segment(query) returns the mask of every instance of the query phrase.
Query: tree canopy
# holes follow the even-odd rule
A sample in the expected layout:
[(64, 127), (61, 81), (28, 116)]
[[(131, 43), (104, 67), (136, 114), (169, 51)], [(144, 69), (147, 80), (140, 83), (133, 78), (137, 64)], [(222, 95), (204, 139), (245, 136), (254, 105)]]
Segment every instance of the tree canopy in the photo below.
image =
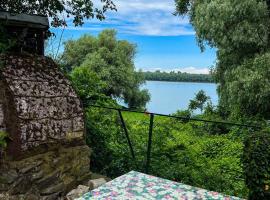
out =
[[(270, 41), (270, 19), (269, 10), (270, 0), (243, 0), (239, 1), (231, 0), (175, 0), (177, 7), (177, 14), (182, 15), (188, 14), (196, 32), (197, 41), (203, 51), (205, 45), (209, 45), (217, 49), (217, 64), (215, 70), (215, 78), (219, 85), (218, 89), (220, 100), (219, 106), (223, 110), (225, 115), (229, 115), (238, 111), (238, 116), (254, 114), (254, 112), (248, 112), (250, 105), (248, 102), (255, 104), (259, 102), (266, 102), (267, 95), (264, 94), (258, 95), (256, 89), (249, 90), (248, 94), (240, 96), (241, 95), (234, 96), (236, 87), (240, 91), (242, 87), (249, 88), (250, 81), (244, 81), (239, 78), (245, 76), (245, 79), (252, 79), (253, 73), (262, 75), (260, 80), (267, 80), (268, 78), (265, 73), (261, 73), (262, 67), (256, 67), (258, 63), (249, 60), (254, 59), (259, 55), (263, 55), (269, 51)], [(244, 73), (245, 67), (244, 66), (247, 60), (255, 65), (249, 68), (249, 73)], [(258, 106), (257, 114), (261, 114), (265, 117), (264, 107)], [(261, 56), (266, 59), (263, 63), (265, 68), (270, 68), (270, 63), (268, 63), (267, 56)], [(244, 99), (234, 101), (230, 100), (235, 97)], [(255, 96), (258, 96), (257, 102), (253, 101)], [(234, 107), (241, 107), (241, 109), (235, 110)]]
[(115, 5), (112, 0), (100, 0), (101, 6), (94, 6), (93, 0), (43, 0), (0, 0), (0, 10), (2, 10), (16, 13), (35, 14), (48, 16), (52, 19), (51, 24), (53, 27), (66, 26), (66, 18), (72, 18), (75, 26), (81, 25), (84, 23), (84, 19), (94, 18), (95, 17), (101, 20), (105, 19), (105, 12), (109, 10), (116, 10)]
[(65, 43), (65, 48), (63, 53), (64, 67), (64, 71), (71, 72), (71, 76), (79, 89), (80, 93), (84, 98), (89, 97), (98, 96), (93, 94), (103, 94), (107, 97), (120, 98), (130, 107), (144, 107), (146, 103), (150, 98), (147, 90), (141, 90), (140, 86), (145, 82), (142, 74), (135, 71), (134, 58), (136, 51), (136, 46), (124, 40), (117, 40), (116, 35), (116, 31), (112, 30), (105, 30), (96, 37), (85, 35), (77, 40), (71, 40)]
[(177, 72), (171, 71), (173, 72), (164, 72), (158, 71), (152, 72), (146, 71), (148, 72), (143, 72), (143, 74), (146, 80), (155, 81), (165, 81), (184, 82), (215, 82), (210, 74), (193, 74)]
[(207, 102), (208, 100), (209, 102), (210, 96), (209, 98), (203, 90), (200, 90), (196, 95), (194, 99), (190, 100), (189, 107), (190, 110), (193, 110), (200, 109), (201, 113), (203, 111), (204, 107)]

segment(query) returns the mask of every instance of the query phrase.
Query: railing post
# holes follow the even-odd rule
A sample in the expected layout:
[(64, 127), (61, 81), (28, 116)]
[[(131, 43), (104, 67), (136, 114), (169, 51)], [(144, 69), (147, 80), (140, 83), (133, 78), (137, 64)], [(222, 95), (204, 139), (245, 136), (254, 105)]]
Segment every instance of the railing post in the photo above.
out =
[(123, 118), (122, 113), (120, 109), (118, 109), (118, 111), (120, 118), (123, 129), (128, 143), (132, 157), (134, 160), (135, 162), (135, 155), (132, 145), (128, 132), (125, 122)]
[(145, 171), (146, 174), (148, 174), (150, 165), (151, 154), (152, 140), (153, 127), (154, 121), (154, 114), (152, 113), (151, 112), (150, 117), (149, 131), (148, 138), (147, 154), (146, 162)]

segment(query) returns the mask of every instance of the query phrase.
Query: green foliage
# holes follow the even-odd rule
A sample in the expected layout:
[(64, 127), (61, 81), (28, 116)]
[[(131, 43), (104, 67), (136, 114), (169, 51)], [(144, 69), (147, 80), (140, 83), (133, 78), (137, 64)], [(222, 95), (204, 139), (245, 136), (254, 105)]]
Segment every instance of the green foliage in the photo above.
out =
[(218, 91), (219, 95), (219, 107), (225, 117), (241, 118), (241, 116), (246, 116), (253, 117), (254, 114), (259, 115), (264, 118), (268, 118), (269, 114), (266, 111), (267, 107), (266, 102), (270, 93), (265, 89), (266, 85), (259, 88), (260, 84), (263, 85), (268, 79), (265, 73), (268, 65), (267, 60), (267, 55), (270, 45), (270, 17), (269, 13), (270, 9), (270, 2), (265, 0), (243, 0), (239, 1), (231, 0), (202, 0), (198, 1), (188, 0), (175, 0), (177, 7), (177, 14), (182, 15), (188, 14), (191, 22), (195, 29), (198, 42), (203, 51), (205, 43), (217, 49), (217, 64), (214, 70), (214, 76), (219, 85)]
[[(227, 135), (223, 135), (216, 133), (210, 136), (205, 129), (204, 123), (194, 122), (183, 122), (163, 117), (156, 116), (154, 120), (153, 139), (151, 159), (150, 174), (161, 177), (214, 191), (218, 191), (230, 195), (235, 195), (241, 197), (247, 197), (247, 190), (244, 180), (241, 160), (243, 148), (242, 138), (234, 132), (241, 132), (237, 130)], [(90, 116), (96, 116), (96, 119), (91, 118), (87, 123), (96, 123), (94, 125), (99, 132), (94, 134), (89, 128), (89, 138), (96, 137), (101, 137), (103, 142), (101, 144), (94, 139), (91, 144), (95, 147), (94, 152), (98, 152), (97, 160), (92, 159), (99, 164), (96, 170), (104, 172), (113, 177), (115, 177), (132, 170), (144, 171), (145, 167), (145, 159), (147, 146), (149, 122), (149, 115), (124, 112), (123, 114), (135, 152), (136, 160), (131, 159), (129, 148), (116, 112), (111, 112), (101, 109), (93, 110)], [(188, 112), (179, 112), (175, 115), (187, 116)]]
[(84, 66), (80, 66), (82, 67), (75, 68), (70, 74), (71, 79), (76, 89), (77, 93), (80, 97), (83, 102), (85, 106), (89, 100), (90, 101), (94, 102), (108, 99), (108, 98), (104, 93), (105, 90), (107, 85), (106, 82), (102, 81), (98, 75), (89, 69), (89, 67)]
[(200, 109), (201, 111), (202, 112), (204, 108), (206, 103), (210, 100), (210, 97), (206, 96), (205, 92), (202, 90), (200, 90), (196, 95), (194, 99), (192, 100), (190, 100), (189, 107), (189, 109), (193, 111), (193, 110)]
[(47, 0), (0, 0), (0, 10), (8, 11), (13, 13), (17, 13), (36, 14), (48, 16), (52, 19), (51, 24), (53, 27), (66, 26), (67, 24), (65, 18), (69, 18), (72, 17), (75, 26), (82, 25), (85, 19), (93, 18), (95, 17), (101, 20), (105, 19), (104, 13), (108, 10), (117, 10), (112, 0), (101, 0), (101, 8), (94, 7), (93, 0), (64, 0), (66, 1), (59, 0), (55, 0), (51, 1)]
[(158, 71), (154, 72), (143, 72), (143, 74), (146, 80), (157, 81), (165, 81), (184, 82), (208, 82), (206, 83), (214, 82), (214, 81), (211, 75), (205, 74), (192, 74), (177, 72), (163, 72)]
[(224, 100), (226, 97), (227, 106), (231, 111), (234, 118), (239, 118), (244, 116), (241, 115), (252, 116), (264, 117), (269, 120), (270, 114), (269, 112), (270, 108), (269, 100), (270, 96), (270, 84), (269, 80), (270, 66), (270, 54), (268, 52), (264, 54), (258, 55), (253, 59), (246, 60), (245, 62), (232, 70), (226, 74), (226, 80), (228, 81), (220, 93)]
[[(198, 40), (202, 46), (205, 41), (212, 46), (216, 47), (220, 50), (229, 53), (238, 54), (240, 59), (243, 56), (247, 56), (259, 51), (268, 46), (269, 18), (267, 4), (262, 0), (244, 0), (240, 1), (230, 0), (204, 0), (196, 1), (176, 0), (178, 14), (184, 14), (189, 13), (193, 25), (195, 29)], [(234, 62), (239, 62), (239, 60), (235, 60)]]
[(5, 149), (7, 146), (7, 141), (6, 141), (8, 137), (7, 133), (3, 131), (0, 131), (0, 150), (3, 149)]
[(255, 200), (259, 199), (262, 200), (266, 200), (270, 198), (270, 193), (269, 189), (270, 185), (270, 137), (269, 129), (264, 131), (255, 133), (248, 137), (245, 142), (245, 147), (243, 159), (245, 175), (247, 187), (249, 188), (249, 200)]
[(183, 111), (178, 110), (177, 112), (173, 114), (175, 116), (187, 118), (190, 118), (192, 114), (190, 110), (181, 110)]
[(65, 49), (63, 55), (63, 61), (64, 59), (63, 67), (66, 72), (71, 73), (71, 77), (82, 98), (97, 98), (98, 94), (104, 97), (111, 98), (121, 98), (129, 107), (138, 108), (144, 107), (146, 103), (150, 100), (150, 97), (147, 90), (141, 90), (140, 87), (144, 82), (144, 78), (141, 73), (135, 72), (134, 59), (136, 49), (135, 45), (123, 40), (117, 40), (116, 35), (116, 31), (112, 30), (105, 30), (96, 37), (85, 35), (77, 40), (68, 41), (65, 45)]
[(8, 50), (16, 44), (16, 41), (13, 39), (9, 38), (9, 37), (6, 32), (5, 28), (0, 24), (0, 54), (7, 52)]

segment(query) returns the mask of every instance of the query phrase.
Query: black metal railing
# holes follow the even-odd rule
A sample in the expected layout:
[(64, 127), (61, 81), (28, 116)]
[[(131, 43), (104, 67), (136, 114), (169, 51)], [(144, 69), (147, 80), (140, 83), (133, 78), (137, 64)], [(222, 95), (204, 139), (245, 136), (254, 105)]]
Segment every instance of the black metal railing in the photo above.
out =
[[(146, 154), (144, 170), (146, 174), (149, 173), (149, 169), (151, 162), (152, 139), (153, 135), (154, 119), (155, 116), (170, 117), (168, 118), (178, 119), (178, 120), (187, 122), (190, 121), (209, 123), (216, 124), (220, 124), (234, 126), (240, 127), (251, 128), (255, 130), (259, 130), (263, 128), (262, 127), (258, 125), (252, 124), (243, 124), (225, 121), (218, 121), (202, 119), (189, 117), (178, 116), (172, 115), (168, 115), (156, 113), (140, 111), (127, 109), (125, 108), (116, 108), (104, 106), (94, 105), (88, 105), (88, 106), (96, 108), (104, 109), (113, 110), (117, 111), (121, 122), (121, 125), (123, 129), (129, 148), (132, 158), (136, 161), (136, 157), (134, 150), (125, 121), (123, 117), (122, 112), (128, 112), (144, 114), (148, 114), (150, 117), (149, 129), (148, 134), (147, 150)], [(136, 162), (136, 167), (138, 167)]]

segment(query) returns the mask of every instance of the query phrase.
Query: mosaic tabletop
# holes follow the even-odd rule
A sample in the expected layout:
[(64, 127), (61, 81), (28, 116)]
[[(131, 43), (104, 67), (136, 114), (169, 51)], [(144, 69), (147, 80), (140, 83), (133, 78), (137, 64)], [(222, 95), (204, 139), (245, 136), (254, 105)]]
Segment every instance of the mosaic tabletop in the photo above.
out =
[(161, 200), (159, 199), (172, 200), (208, 199), (211, 200), (240, 200), (239, 198), (233, 197), (225, 196), (216, 192), (212, 192), (202, 189), (197, 188), (183, 184), (159, 178), (141, 173), (132, 171), (119, 177), (88, 193), (77, 199), (78, 200), (142, 200)]

